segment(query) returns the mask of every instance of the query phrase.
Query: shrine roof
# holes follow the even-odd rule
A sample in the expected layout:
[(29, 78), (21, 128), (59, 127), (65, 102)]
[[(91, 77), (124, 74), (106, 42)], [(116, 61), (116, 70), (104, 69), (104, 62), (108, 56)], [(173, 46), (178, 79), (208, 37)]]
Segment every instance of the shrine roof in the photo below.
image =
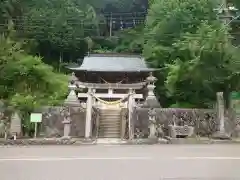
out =
[(119, 54), (90, 54), (92, 55), (85, 56), (83, 60), (83, 63), (78, 67), (74, 67), (68, 68), (75, 71), (86, 71), (105, 72), (147, 72), (154, 71), (154, 69), (148, 68), (148, 67), (144, 59), (140, 56), (133, 55)]

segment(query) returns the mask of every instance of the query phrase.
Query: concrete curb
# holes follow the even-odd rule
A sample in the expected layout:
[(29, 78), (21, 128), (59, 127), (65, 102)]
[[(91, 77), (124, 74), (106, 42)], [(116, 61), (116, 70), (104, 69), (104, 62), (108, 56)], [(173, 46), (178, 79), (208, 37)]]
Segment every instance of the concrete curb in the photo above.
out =
[(114, 142), (98, 143), (97, 140), (93, 140), (87, 139), (89, 140), (79, 139), (65, 139), (58, 138), (54, 139), (24, 139), (10, 140), (0, 139), (0, 146), (21, 146), (42, 145), (71, 145), (75, 146), (84, 145), (158, 145), (169, 144), (167, 145), (176, 144), (182, 145), (199, 144), (240, 144), (240, 140), (224, 140), (202, 139), (195, 138), (183, 139), (172, 138), (160, 139), (138, 139), (123, 141)]

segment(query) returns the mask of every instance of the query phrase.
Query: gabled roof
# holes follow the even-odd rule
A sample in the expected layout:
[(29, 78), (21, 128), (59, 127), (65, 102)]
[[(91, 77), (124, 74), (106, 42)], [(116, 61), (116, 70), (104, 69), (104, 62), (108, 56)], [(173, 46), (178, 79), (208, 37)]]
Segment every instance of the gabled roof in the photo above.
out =
[(115, 54), (92, 54), (84, 57), (82, 65), (78, 67), (74, 67), (68, 68), (74, 71), (87, 71), (106, 72), (139, 72), (143, 71), (148, 72), (152, 71), (155, 69), (148, 68), (146, 63), (144, 59), (140, 56), (133, 55)]

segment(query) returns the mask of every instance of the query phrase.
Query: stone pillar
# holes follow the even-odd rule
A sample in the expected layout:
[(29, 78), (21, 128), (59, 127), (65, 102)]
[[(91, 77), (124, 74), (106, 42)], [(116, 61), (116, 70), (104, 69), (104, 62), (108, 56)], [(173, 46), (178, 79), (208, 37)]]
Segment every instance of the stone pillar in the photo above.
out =
[(66, 139), (70, 138), (71, 126), (71, 120), (70, 113), (70, 109), (69, 107), (65, 107), (64, 111), (63, 109), (64, 113), (63, 111), (64, 115), (64, 120), (62, 122), (64, 125), (64, 133), (63, 138), (68, 138)]
[(18, 113), (16, 112), (15, 111), (11, 117), (10, 127), (10, 131), (11, 133), (14, 137), (17, 136), (21, 135), (22, 130), (21, 123), (21, 119)]
[(113, 89), (111, 88), (108, 89), (108, 94), (112, 95), (113, 93)]
[(90, 88), (89, 87), (88, 92), (87, 106), (86, 115), (85, 131), (85, 138), (89, 139), (90, 137), (91, 139), (91, 132), (92, 126), (91, 128), (92, 122), (91, 123), (92, 116), (92, 112), (93, 98), (91, 94), (92, 93), (92, 89)]
[(232, 120), (236, 125), (234, 132), (234, 136), (236, 137), (240, 137), (240, 92), (238, 92), (234, 91), (236, 92), (231, 92), (230, 98), (231, 112), (233, 116), (232, 117), (233, 119)]
[(218, 127), (218, 131), (213, 135), (213, 138), (224, 139), (228, 139), (230, 138), (229, 134), (228, 136), (225, 130), (225, 124), (224, 109), (225, 111), (224, 105), (224, 101), (223, 92), (218, 92), (217, 95), (217, 119), (219, 123)]
[(224, 112), (225, 108), (224, 105), (224, 101), (223, 92), (218, 92), (217, 95), (217, 110), (219, 122), (219, 131), (223, 133), (225, 133), (225, 125)]
[(156, 138), (156, 113), (155, 109), (151, 108), (148, 113), (149, 121), (149, 127), (148, 125), (149, 129), (149, 134), (148, 138)]
[(133, 90), (131, 89), (129, 89), (128, 105), (128, 124), (129, 128), (128, 126), (129, 132), (129, 139), (133, 139), (134, 138), (134, 134), (133, 129), (134, 129), (132, 121), (133, 105), (134, 105)]
[[(96, 105), (96, 99), (92, 97), (92, 106)], [(92, 89), (92, 93), (95, 94), (96, 93), (96, 89)]]

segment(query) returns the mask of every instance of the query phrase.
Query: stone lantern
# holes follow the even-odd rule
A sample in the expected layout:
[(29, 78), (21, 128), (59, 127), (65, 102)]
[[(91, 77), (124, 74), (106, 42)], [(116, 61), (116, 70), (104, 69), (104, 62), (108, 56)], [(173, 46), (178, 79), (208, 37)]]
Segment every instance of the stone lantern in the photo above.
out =
[(155, 85), (156, 80), (157, 82), (157, 78), (153, 76), (153, 75), (152, 71), (149, 75), (150, 76), (146, 78), (147, 85), (147, 89), (148, 91), (146, 99), (143, 105), (143, 107), (158, 108), (162, 107), (160, 105), (160, 104), (155, 95), (154, 92), (156, 86)]
[(76, 91), (77, 87), (76, 83), (77, 85), (78, 78), (76, 77), (74, 72), (73, 72), (69, 80), (69, 85), (68, 87), (70, 91), (69, 94), (64, 103), (65, 106), (67, 106), (71, 107), (75, 109), (77, 108), (77, 110), (80, 106), (80, 103), (77, 96)]
[(73, 71), (69, 79), (69, 84), (74, 85), (75, 85), (78, 80), (78, 79)]
[(64, 118), (65, 119), (61, 122), (64, 124), (64, 133), (63, 138), (70, 138), (71, 124), (71, 110), (77, 111), (80, 107), (81, 105), (78, 99), (76, 92), (75, 92), (77, 88), (76, 83), (78, 79), (77, 78), (75, 75), (74, 71), (72, 74), (72, 75), (69, 80), (69, 86), (68, 86), (70, 91), (69, 94), (66, 99), (64, 103), (64, 106), (61, 113)]

